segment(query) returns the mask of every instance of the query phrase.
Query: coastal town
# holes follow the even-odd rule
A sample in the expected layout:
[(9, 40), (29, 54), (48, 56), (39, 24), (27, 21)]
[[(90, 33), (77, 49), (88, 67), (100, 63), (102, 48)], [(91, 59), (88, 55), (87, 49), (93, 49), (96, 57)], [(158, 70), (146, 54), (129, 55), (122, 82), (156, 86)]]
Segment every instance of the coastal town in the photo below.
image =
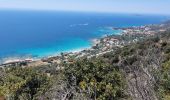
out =
[(0, 3), (0, 100), (170, 100), (170, 10), (170, 0), (1, 0)]
[[(54, 64), (59, 65), (61, 62), (70, 63), (74, 62), (73, 58), (74, 59), (78, 59), (82, 57), (85, 57), (90, 58), (99, 56), (104, 54), (115, 50), (118, 48), (122, 48), (123, 46), (141, 41), (157, 34), (159, 34), (168, 30), (170, 30), (170, 23), (168, 20), (166, 23), (149, 25), (142, 26), (138, 26), (122, 28), (117, 28), (113, 27), (113, 30), (120, 30), (122, 31), (121, 35), (109, 35), (99, 39), (95, 39), (92, 41), (93, 43), (92, 47), (80, 51), (74, 52), (68, 52), (62, 53), (59, 55), (52, 57), (44, 58), (40, 60), (26, 59), (23, 60), (17, 59), (6, 62), (0, 65), (1, 68), (13, 66), (18, 66), (29, 67), (34, 66), (49, 65)], [(60, 66), (56, 68), (60, 69), (62, 67)]]

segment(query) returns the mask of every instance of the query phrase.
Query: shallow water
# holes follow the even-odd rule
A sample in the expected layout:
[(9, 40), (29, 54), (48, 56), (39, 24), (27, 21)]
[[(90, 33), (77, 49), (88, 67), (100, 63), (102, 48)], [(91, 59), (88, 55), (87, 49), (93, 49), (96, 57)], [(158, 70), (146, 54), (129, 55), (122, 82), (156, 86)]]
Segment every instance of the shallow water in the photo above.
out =
[(36, 57), (43, 57), (52, 55), (61, 52), (73, 50), (83, 48), (87, 48), (91, 46), (91, 39), (98, 38), (106, 34), (117, 34), (120, 32), (111, 29), (110, 27), (118, 27), (137, 26), (149, 24), (156, 24), (165, 21), (167, 17), (163, 16), (153, 15), (141, 15), (119, 14), (97, 13), (89, 13), (67, 12), (57, 12), (37, 11), (0, 11), (0, 50), (0, 58), (9, 57), (23, 57), (27, 56)]

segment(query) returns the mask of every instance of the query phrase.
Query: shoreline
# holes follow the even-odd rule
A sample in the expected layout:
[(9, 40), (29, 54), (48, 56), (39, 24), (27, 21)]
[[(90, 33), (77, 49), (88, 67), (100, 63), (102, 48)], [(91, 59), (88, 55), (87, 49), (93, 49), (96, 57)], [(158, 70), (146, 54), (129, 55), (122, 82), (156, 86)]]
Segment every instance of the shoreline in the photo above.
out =
[(111, 35), (122, 35), (120, 34), (124, 31), (119, 32), (121, 33), (112, 34), (106, 35), (108, 34), (103, 34), (102, 36), (98, 38), (94, 38), (90, 40), (89, 39), (90, 45), (90, 46), (78, 48), (76, 49), (68, 50), (61, 52), (57, 52), (53, 54), (47, 56), (41, 57), (19, 57), (19, 56), (17, 57), (13, 56), (15, 57), (11, 57), (9, 56), (10, 57), (5, 57), (1, 59), (0, 60), (0, 66), (14, 63), (25, 62), (32, 62), (39, 61), (43, 59), (47, 59), (58, 56), (61, 56), (61, 53), (67, 54), (72, 53), (79, 53), (85, 50), (87, 50), (91, 49), (94, 45), (98, 44), (101, 38), (104, 38)]
[(49, 55), (44, 57), (5, 57), (0, 60), (0, 66), (3, 65), (14, 63), (19, 62), (26, 62), (24, 61), (28, 62), (32, 62), (37, 61), (44, 59), (47, 59), (52, 57), (61, 56), (61, 53), (65, 53), (63, 54), (68, 53), (75, 53), (80, 52), (84, 50), (92, 48), (91, 47), (91, 46), (87, 48), (85, 48), (83, 47), (78, 49), (70, 50), (67, 51), (54, 53), (53, 55)]
[[(139, 39), (144, 39), (145, 37), (152, 36), (160, 32), (164, 32), (168, 29), (170, 29), (169, 24), (163, 23), (161, 24), (155, 24), (149, 25), (137, 26), (133, 27), (135, 26), (124, 28), (119, 28), (112, 27), (112, 30), (121, 30), (119, 34), (118, 33), (114, 34), (107, 34), (103, 35), (99, 38), (95, 38), (91, 40), (90, 39), (91, 44), (89, 47), (70, 50), (62, 52), (55, 53), (55, 54), (40, 58), (36, 59), (32, 58), (20, 59), (22, 58), (12, 59), (13, 58), (7, 59), (8, 60), (2, 62), (2, 65), (0, 62), (0, 66), (11, 64), (20, 63), (28, 63), (41, 61), (44, 62), (49, 61), (47, 60), (53, 58), (58, 59), (58, 57), (61, 61), (61, 58), (62, 54), (67, 55), (65, 56), (73, 55), (77, 57), (81, 57), (85, 56), (89, 57), (89, 58), (94, 56), (98, 56), (105, 53), (109, 52), (118, 47), (119, 48), (120, 48), (125, 45), (139, 41), (141, 40)], [(132, 36), (132, 39), (126, 40), (125, 38), (125, 40), (121, 38), (123, 36), (128, 36), (129, 39), (129, 36)], [(67, 56), (65, 60), (68, 61)], [(167, 26), (168, 24), (168, 28)], [(134, 37), (135, 35), (135, 39)]]

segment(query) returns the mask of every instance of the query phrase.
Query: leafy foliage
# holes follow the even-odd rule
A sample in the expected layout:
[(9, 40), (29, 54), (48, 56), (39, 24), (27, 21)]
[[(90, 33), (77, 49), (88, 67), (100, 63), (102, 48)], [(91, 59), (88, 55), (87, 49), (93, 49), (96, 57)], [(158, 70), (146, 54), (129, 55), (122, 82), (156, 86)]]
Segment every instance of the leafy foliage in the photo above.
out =
[[(170, 96), (170, 40), (170, 33), (166, 33), (135, 43), (129, 44), (121, 48), (117, 48), (113, 51), (97, 57), (90, 58), (86, 57), (78, 59), (74, 57), (70, 57), (72, 63), (67, 63), (64, 61), (59, 64), (53, 63), (51, 60), (47, 63), (51, 63), (48, 65), (44, 65), (36, 67), (29, 67), (24, 68), (20, 67), (8, 67), (3, 70), (0, 69), (0, 98), (4, 96), (8, 99), (21, 100), (44, 99), (64, 99), (62, 100), (69, 99), (67, 100), (74, 99), (87, 99), (108, 100), (127, 99), (132, 98), (127, 95), (128, 82), (135, 83), (136, 86), (131, 87), (136, 88), (135, 93), (140, 92), (140, 94), (149, 93), (149, 97), (153, 91), (150, 92), (150, 86), (153, 86), (154, 92), (156, 91), (158, 95), (155, 95), (161, 99), (165, 99), (169, 100)], [(146, 85), (143, 88), (143, 80), (147, 81)], [(137, 95), (131, 93), (131, 95)]]
[[(119, 98), (124, 97), (123, 89), (125, 88), (125, 82), (123, 77), (121, 73), (118, 68), (115, 67), (117, 66), (112, 66), (105, 62), (100, 59), (95, 59), (91, 60), (83, 59), (84, 60), (79, 60), (75, 63), (67, 65), (65, 72), (66, 77), (68, 77), (70, 84), (72, 84), (73, 80), (71, 79), (76, 78), (76, 85), (82, 90), (84, 94), (89, 96), (94, 99), (94, 98), (106, 100), (111, 99), (115, 99)], [(80, 93), (80, 90), (79, 91)]]
[(25, 99), (23, 98), (32, 99), (36, 97), (36, 96), (45, 92), (48, 87), (50, 82), (50, 78), (46, 76), (47, 75), (41, 73), (37, 73), (36, 71), (31, 68), (25, 68), (15, 67), (6, 71), (7, 75), (1, 80), (3, 81), (0, 87), (0, 95), (3, 96), (7, 96), (11, 98), (20, 99)]

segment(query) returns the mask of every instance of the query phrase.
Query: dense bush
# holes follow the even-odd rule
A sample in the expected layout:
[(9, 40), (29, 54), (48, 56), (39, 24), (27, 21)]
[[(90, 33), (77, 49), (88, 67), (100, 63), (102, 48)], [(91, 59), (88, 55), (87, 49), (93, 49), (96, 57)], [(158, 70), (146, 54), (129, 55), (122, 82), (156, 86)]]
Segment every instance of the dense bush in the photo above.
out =
[(161, 70), (156, 70), (156, 74), (155, 72), (157, 79), (156, 77), (157, 83), (155, 89), (157, 91), (159, 99), (162, 100), (169, 100), (170, 98), (170, 61), (167, 61), (163, 63), (161, 67)]
[[(91, 60), (83, 59), (84, 60), (79, 60), (75, 63), (67, 65), (65, 72), (66, 77), (69, 79), (70, 84), (74, 83), (72, 79), (75, 77), (76, 82), (75, 82), (78, 87), (83, 91), (84, 95), (88, 95), (89, 96), (93, 99), (96, 98), (100, 100), (106, 100), (113, 99), (117, 99), (125, 96), (124, 93), (125, 83), (126, 83), (121, 73), (117, 67), (116, 66), (112, 66), (104, 62), (100, 59)], [(79, 91), (80, 93), (80, 90)]]
[(28, 99), (32, 99), (37, 98), (35, 97), (44, 93), (48, 87), (50, 83), (50, 78), (46, 75), (42, 73), (38, 73), (34, 70), (31, 68), (27, 68), (13, 67), (15, 68), (7, 69), (6, 71), (7, 75), (3, 78), (2, 77), (2, 82), (0, 88), (0, 95), (3, 96), (10, 98), (8, 99), (12, 98), (18, 100), (18, 99), (22, 99), (22, 100), (27, 98)]
[[(117, 48), (113, 51), (100, 56), (87, 59), (86, 57), (78, 59), (79, 58), (71, 57), (68, 59), (72, 61), (67, 64), (65, 60), (59, 64), (53, 63), (52, 58), (48, 61), (49, 65), (44, 65), (36, 67), (25, 68), (19, 67), (13, 67), (2, 69), (0, 69), (0, 99), (5, 97), (8, 99), (17, 100), (48, 99), (53, 99), (60, 100), (64, 98), (69, 100), (73, 99), (77, 96), (78, 100), (82, 97), (82, 99), (88, 99), (107, 100), (116, 100), (124, 98), (125, 99), (130, 99), (129, 95), (126, 94), (127, 90), (127, 78), (129, 83), (129, 81), (135, 84), (139, 84), (133, 87), (133, 89), (137, 88), (140, 90), (136, 90), (135, 93), (140, 92), (143, 96), (142, 91), (145, 95), (150, 96), (149, 92), (153, 85), (154, 89), (155, 88), (154, 92), (158, 93), (157, 97), (161, 99), (165, 99), (170, 100), (170, 45), (169, 43), (170, 33), (166, 33), (159, 37), (154, 37), (141, 42), (130, 44), (125, 46), (121, 48)], [(148, 82), (143, 88), (140, 84), (143, 84), (143, 80)], [(62, 70), (57, 69), (57, 67), (62, 67)], [(154, 80), (152, 86), (148, 83), (152, 83), (152, 80)], [(62, 54), (62, 55), (64, 59), (64, 54)], [(141, 74), (147, 74), (145, 76)], [(140, 82), (140, 78), (142, 81)], [(146, 90), (148, 93), (147, 95)]]

